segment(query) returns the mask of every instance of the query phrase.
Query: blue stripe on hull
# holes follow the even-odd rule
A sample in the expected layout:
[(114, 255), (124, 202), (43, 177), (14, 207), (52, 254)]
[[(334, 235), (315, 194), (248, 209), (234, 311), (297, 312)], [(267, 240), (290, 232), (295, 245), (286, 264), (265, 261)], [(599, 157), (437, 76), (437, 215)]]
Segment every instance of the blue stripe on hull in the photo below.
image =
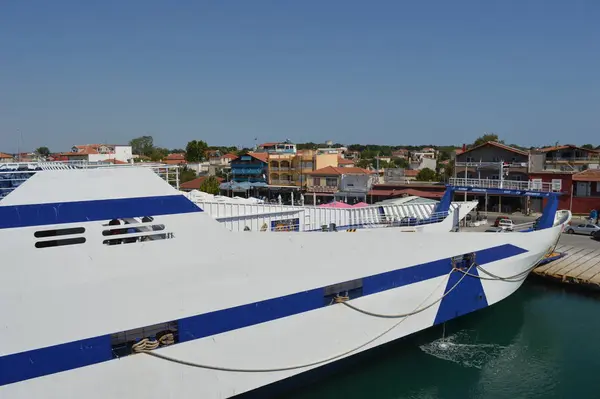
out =
[(110, 343), (111, 335), (106, 335), (67, 343), (36, 350), (0, 357), (0, 386), (41, 376), (74, 369), (107, 361), (113, 359)]
[(83, 222), (109, 220), (113, 219), (188, 213), (203, 211), (200, 208), (182, 195), (100, 200), (25, 205), (14, 205), (0, 206), (0, 229)]
[[(180, 342), (189, 341), (259, 324), (321, 308), (327, 305), (324, 300), (324, 287), (322, 287), (284, 296), (189, 317), (177, 320)], [(0, 357), (0, 386), (45, 375), (85, 366), (112, 359), (110, 343), (110, 334), (60, 345), (52, 346)], [(370, 295), (439, 277), (449, 273), (452, 266), (450, 258), (439, 260), (370, 276), (363, 277), (363, 295)], [(480, 287), (480, 281), (471, 277), (466, 277), (457, 288), (456, 298), (451, 294), (442, 301), (436, 320), (453, 318), (452, 314), (460, 315), (484, 306), (474, 306), (470, 300), (460, 305), (464, 297), (479, 292), (472, 280), (476, 280)], [(477, 261), (480, 265), (509, 258), (528, 251), (510, 244), (500, 246), (479, 251), (475, 254)], [(452, 273), (459, 278), (461, 273)], [(30, 360), (41, 359), (41, 363)], [(462, 289), (463, 284), (468, 288)], [(456, 306), (460, 311), (456, 312)]]
[[(459, 281), (463, 277), (463, 273), (452, 273), (449, 278), (444, 293), (447, 294), (442, 300), (438, 309), (434, 323), (436, 325), (450, 320), (474, 311), (488, 306), (487, 299), (480, 279), (466, 276), (455, 289), (452, 289)], [(478, 268), (473, 267), (469, 270), (469, 274), (478, 275)]]

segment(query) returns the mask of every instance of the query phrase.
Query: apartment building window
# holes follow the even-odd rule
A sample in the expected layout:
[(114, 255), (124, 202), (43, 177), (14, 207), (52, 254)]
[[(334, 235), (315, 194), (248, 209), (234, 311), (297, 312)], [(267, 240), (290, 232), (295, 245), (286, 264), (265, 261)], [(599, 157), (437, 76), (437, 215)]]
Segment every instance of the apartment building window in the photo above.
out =
[(314, 178), (313, 179), (313, 185), (316, 186), (320, 186), (321, 184), (320, 178), (316, 177)]
[(336, 187), (338, 185), (337, 182), (337, 178), (326, 178), (326, 186), (329, 187)]
[(580, 197), (586, 196), (585, 197), (591, 196), (591, 182), (578, 182), (577, 181), (576, 186), (575, 196)]
[(541, 190), (542, 188), (542, 179), (532, 179), (532, 189), (535, 190)]
[(562, 179), (552, 179), (552, 191), (561, 191), (562, 187)]

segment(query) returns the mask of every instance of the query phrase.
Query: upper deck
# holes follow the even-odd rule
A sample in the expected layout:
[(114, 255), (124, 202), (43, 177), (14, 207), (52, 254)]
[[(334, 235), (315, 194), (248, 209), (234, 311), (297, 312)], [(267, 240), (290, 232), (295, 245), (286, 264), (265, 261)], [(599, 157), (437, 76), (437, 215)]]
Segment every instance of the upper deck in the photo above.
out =
[[(460, 178), (449, 178), (449, 185), (457, 187), (468, 187), (473, 189), (472, 192), (487, 192), (491, 194), (511, 194), (503, 191), (521, 191), (545, 193), (561, 193), (560, 186), (558, 186), (547, 182), (543, 182), (539, 179), (529, 180), (524, 181), (518, 180), (483, 179), (482, 179)], [(457, 190), (461, 192), (466, 190)]]
[(179, 189), (179, 167), (176, 165), (168, 165), (157, 163), (114, 164), (103, 162), (69, 161), (65, 162), (20, 162), (4, 163), (0, 164), (0, 200), (5, 197), (33, 175), (36, 173), (48, 170), (87, 169), (108, 168), (129, 168), (133, 167), (148, 168), (152, 170), (162, 178), (177, 189)]

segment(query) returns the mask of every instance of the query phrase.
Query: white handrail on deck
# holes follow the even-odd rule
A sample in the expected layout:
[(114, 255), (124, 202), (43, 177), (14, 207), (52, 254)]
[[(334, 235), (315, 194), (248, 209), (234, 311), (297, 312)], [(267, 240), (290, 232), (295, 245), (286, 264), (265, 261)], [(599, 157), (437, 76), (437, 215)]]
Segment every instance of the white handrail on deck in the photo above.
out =
[(559, 192), (560, 189), (553, 188), (552, 183), (535, 181), (531, 180), (527, 181), (511, 180), (488, 179), (454, 178), (450, 178), (450, 185), (457, 186), (463, 186), (481, 188), (489, 188), (513, 190), (538, 191), (545, 192)]

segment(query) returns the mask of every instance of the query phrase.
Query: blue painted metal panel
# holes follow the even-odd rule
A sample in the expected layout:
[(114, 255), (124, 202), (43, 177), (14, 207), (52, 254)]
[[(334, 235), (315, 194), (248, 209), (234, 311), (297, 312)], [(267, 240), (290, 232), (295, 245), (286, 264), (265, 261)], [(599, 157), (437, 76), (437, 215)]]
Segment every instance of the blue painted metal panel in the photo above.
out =
[(465, 192), (477, 194), (477, 193), (495, 195), (512, 195), (519, 196), (542, 197), (549, 197), (561, 195), (564, 193), (554, 192), (544, 192), (532, 190), (517, 190), (494, 188), (485, 188), (466, 186), (448, 186), (453, 188), (457, 192)]
[[(475, 277), (467, 276), (460, 272), (456, 272), (451, 274), (444, 292), (446, 295), (442, 300), (438, 309), (434, 323), (436, 325), (488, 306), (484, 290), (480, 279)], [(477, 267), (471, 267), (469, 274), (478, 275)], [(452, 289), (458, 282), (462, 278), (456, 288)]]
[(0, 229), (57, 224), (108, 220), (119, 218), (125, 218), (201, 212), (200, 208), (182, 195), (165, 196), (83, 201), (26, 205), (6, 206), (0, 206)]
[(559, 202), (557, 196), (552, 196), (548, 198), (546, 206), (544, 207), (542, 215), (539, 220), (536, 224), (535, 229), (539, 230), (553, 227), (555, 219), (556, 213), (558, 209)]
[(250, 168), (248, 167), (232, 167), (232, 174), (238, 175), (259, 174), (263, 173), (264, 171), (265, 170), (261, 167)]
[(454, 194), (454, 188), (450, 186), (448, 186), (442, 198), (438, 204), (436, 206), (433, 211), (433, 213), (445, 212), (449, 212), (451, 204), (453, 200)]
[(37, 350), (18, 353), (6, 356), (0, 357), (0, 386), (41, 376), (86, 366), (110, 360), (112, 359), (110, 340), (110, 335), (105, 335), (92, 338), (66, 343)]

